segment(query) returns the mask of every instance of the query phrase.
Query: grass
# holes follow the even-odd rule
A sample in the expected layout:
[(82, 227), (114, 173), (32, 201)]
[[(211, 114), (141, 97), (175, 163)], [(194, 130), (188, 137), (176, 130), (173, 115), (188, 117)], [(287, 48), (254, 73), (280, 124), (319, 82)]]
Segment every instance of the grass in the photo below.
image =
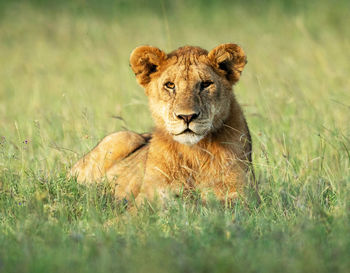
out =
[[(350, 30), (348, 26), (349, 5), (346, 0), (331, 4), (326, 1), (217, 1), (164, 1), (148, 3), (144, 1), (85, 1), (47, 2), (37, 1), (0, 2), (0, 272), (296, 272), (348, 272), (350, 265), (350, 129), (349, 125), (350, 109)], [(210, 49), (223, 42), (237, 42), (246, 50), (249, 62), (235, 91), (238, 99), (243, 106), (252, 132), (254, 145), (254, 166), (260, 185), (260, 205), (248, 194), (239, 198), (234, 208), (224, 208), (214, 201), (206, 206), (190, 200), (174, 201), (167, 210), (142, 208), (133, 216), (113, 200), (107, 185), (87, 188), (65, 178), (65, 173), (77, 158), (91, 148), (106, 134), (125, 128), (140, 132), (152, 129), (146, 98), (128, 66), (128, 57), (133, 48), (142, 44), (151, 44), (168, 51), (185, 44), (197, 45)], [(123, 121), (111, 116), (123, 116)]]

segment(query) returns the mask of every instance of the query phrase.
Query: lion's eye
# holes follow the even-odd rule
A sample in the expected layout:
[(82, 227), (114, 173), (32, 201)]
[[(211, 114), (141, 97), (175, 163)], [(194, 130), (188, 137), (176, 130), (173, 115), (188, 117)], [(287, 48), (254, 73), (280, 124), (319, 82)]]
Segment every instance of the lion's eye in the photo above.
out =
[(165, 82), (165, 87), (169, 89), (175, 89), (175, 84), (172, 82), (167, 82), (166, 84)]
[(213, 84), (213, 82), (209, 81), (203, 81), (205, 82), (201, 82), (201, 86), (200, 86), (202, 90), (209, 87), (209, 86)]

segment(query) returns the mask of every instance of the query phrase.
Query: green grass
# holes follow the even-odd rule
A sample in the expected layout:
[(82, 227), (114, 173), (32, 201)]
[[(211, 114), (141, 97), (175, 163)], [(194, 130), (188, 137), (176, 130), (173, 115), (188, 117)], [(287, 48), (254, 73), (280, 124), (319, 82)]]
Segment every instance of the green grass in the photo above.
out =
[[(350, 267), (350, 76), (350, 32), (348, 15), (350, 7), (347, 1), (228, 1), (134, 1), (77, 1), (38, 1), (0, 1), (0, 272), (274, 272), (348, 272)], [(235, 88), (238, 100), (243, 105), (253, 137), (254, 147), (254, 167), (260, 186), (261, 203), (259, 207), (251, 195), (240, 197), (234, 208), (224, 208), (214, 201), (205, 207), (196, 201), (183, 200), (175, 201), (165, 210), (143, 208), (133, 216), (113, 200), (107, 185), (88, 188), (67, 180), (64, 175), (73, 162), (90, 149), (106, 134), (125, 128), (140, 132), (153, 128), (145, 97), (128, 65), (128, 57), (134, 47), (144, 44), (151, 44), (168, 51), (185, 44), (197, 45), (210, 49), (223, 42), (238, 42), (248, 54), (248, 64), (239, 83)], [(113, 115), (122, 116), (124, 121), (112, 118)]]

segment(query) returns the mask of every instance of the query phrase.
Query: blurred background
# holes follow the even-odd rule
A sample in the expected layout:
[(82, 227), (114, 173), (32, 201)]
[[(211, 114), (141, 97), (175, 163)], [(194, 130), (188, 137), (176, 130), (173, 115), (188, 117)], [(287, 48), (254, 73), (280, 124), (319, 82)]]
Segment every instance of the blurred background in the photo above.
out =
[[(10, 272), (279, 272), (348, 272), (350, 265), (350, 126), (350, 1), (226, 0), (158, 0), (150, 1), (74, 0), (48, 1), (40, 0), (0, 1), (0, 272)], [(151, 130), (153, 125), (143, 90), (137, 84), (129, 65), (129, 55), (136, 46), (150, 44), (169, 52), (182, 45), (197, 45), (208, 50), (227, 42), (238, 43), (247, 53), (248, 63), (234, 91), (244, 110), (253, 138), (253, 163), (259, 185), (260, 205), (256, 206), (256, 199), (249, 194), (240, 196), (233, 208), (182, 200), (177, 201), (164, 211), (142, 208), (132, 216), (110, 194), (112, 190), (105, 185), (86, 187), (66, 179), (66, 172), (74, 161), (95, 146), (102, 137), (114, 131), (127, 129), (142, 132)]]
[(240, 81), (235, 88), (235, 92), (245, 111), (254, 139), (255, 163), (264, 167), (266, 162), (259, 162), (261, 154), (269, 153), (277, 163), (285, 156), (290, 156), (299, 163), (319, 156), (320, 134), (326, 139), (336, 136), (343, 142), (343, 136), (349, 136), (350, 37), (349, 18), (349, 1), (293, 1), (273, 0), (255, 1), (159, 0), (155, 1), (93, 0), (56, 1), (31, 0), (27, 1), (0, 1), (0, 134), (2, 138), (0, 168), (17, 170), (38, 167), (45, 169), (64, 170), (83, 153), (90, 149), (106, 134), (125, 128), (139, 132), (151, 131), (152, 125), (144, 92), (137, 84), (128, 62), (130, 53), (135, 47), (146, 44), (156, 46), (168, 52), (184, 45), (197, 45), (209, 50), (221, 43), (233, 42), (243, 47), (248, 57), (248, 63)]

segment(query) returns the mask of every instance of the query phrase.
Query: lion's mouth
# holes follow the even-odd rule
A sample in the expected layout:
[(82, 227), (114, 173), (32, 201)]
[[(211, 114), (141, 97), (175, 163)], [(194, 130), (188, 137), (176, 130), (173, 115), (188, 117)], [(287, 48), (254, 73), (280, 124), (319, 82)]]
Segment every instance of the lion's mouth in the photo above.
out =
[(188, 128), (186, 129), (180, 133), (176, 134), (174, 134), (174, 136), (178, 136), (184, 134), (189, 134), (200, 135), (196, 133), (195, 132)]
[(175, 131), (172, 135), (174, 139), (175, 140), (180, 143), (182, 144), (189, 145), (193, 145), (197, 143), (202, 139), (203, 139), (204, 135), (194, 131), (187, 127), (187, 128), (180, 132), (180, 133), (175, 134), (174, 135)]

